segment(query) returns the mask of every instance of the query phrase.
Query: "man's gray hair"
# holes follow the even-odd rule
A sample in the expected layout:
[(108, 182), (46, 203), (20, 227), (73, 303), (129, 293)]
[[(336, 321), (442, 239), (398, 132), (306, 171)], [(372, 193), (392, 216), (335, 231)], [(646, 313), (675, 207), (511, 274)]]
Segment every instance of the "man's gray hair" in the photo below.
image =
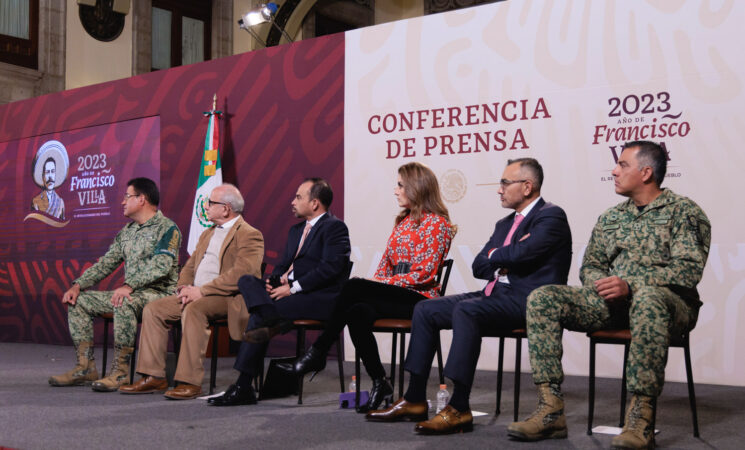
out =
[(235, 185), (228, 183), (223, 183), (220, 187), (227, 187), (223, 191), (221, 200), (226, 203), (230, 206), (231, 210), (239, 214), (243, 212), (244, 206), (244, 200), (241, 193)]

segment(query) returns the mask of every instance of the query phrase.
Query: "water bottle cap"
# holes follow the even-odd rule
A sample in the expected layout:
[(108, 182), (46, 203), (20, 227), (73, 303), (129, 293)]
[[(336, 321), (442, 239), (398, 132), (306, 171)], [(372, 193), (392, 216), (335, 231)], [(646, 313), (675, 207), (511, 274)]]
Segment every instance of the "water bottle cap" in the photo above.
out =
[(445, 390), (447, 386), (446, 384), (441, 384), (440, 387), (441, 390)]

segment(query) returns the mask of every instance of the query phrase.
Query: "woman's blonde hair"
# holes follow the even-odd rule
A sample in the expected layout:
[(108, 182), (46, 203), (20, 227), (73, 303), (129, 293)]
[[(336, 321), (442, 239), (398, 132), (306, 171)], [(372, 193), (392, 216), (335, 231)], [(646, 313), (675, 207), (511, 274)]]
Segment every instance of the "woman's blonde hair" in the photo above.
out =
[(409, 207), (402, 210), (396, 218), (395, 223), (399, 224), (407, 215), (411, 216), (412, 221), (417, 224), (420, 222), (424, 213), (433, 213), (443, 217), (451, 224), (448, 210), (442, 199), (438, 181), (432, 170), (425, 165), (418, 162), (412, 162), (399, 167), (398, 172), (401, 177), (403, 184), (403, 191), (409, 201)]

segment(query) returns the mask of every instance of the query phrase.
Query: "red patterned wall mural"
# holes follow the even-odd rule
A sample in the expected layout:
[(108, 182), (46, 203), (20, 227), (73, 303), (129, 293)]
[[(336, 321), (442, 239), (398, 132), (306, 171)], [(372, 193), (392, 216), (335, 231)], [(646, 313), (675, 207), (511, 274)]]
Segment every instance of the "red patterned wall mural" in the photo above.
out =
[[(220, 148), (224, 181), (236, 183), (246, 199), (245, 218), (264, 233), (267, 251), (266, 258), (270, 271), (285, 243), (287, 228), (295, 222), (288, 206), (298, 185), (307, 176), (327, 177), (336, 191), (332, 212), (343, 217), (344, 36), (339, 34), (64, 92), (0, 106), (0, 341), (25, 341), (47, 343), (69, 343), (65, 310), (58, 300), (71, 281), (103, 252), (125, 221), (118, 206), (128, 177), (144, 175), (160, 181), (162, 211), (187, 232), (207, 123), (201, 112), (210, 109), (213, 94), (218, 94), (217, 108), (223, 111)], [(49, 141), (63, 142), (70, 164), (66, 179), (56, 189), (64, 203), (64, 218), (58, 210), (32, 211), (32, 198), (43, 190), (34, 182), (33, 161), (42, 146)], [(116, 173), (116, 184), (102, 187), (100, 178)], [(116, 284), (118, 273), (98, 286), (105, 290)], [(183, 245), (180, 262), (188, 258)], [(55, 152), (46, 148), (43, 156)], [(100, 155), (107, 155), (104, 167)]]

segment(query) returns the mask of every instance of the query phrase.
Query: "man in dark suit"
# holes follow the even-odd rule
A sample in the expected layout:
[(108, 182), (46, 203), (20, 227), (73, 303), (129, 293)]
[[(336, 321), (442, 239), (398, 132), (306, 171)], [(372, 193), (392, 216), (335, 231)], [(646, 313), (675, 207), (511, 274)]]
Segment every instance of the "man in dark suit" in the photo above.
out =
[(347, 225), (327, 211), (333, 200), (333, 193), (329, 184), (321, 178), (309, 178), (301, 184), (292, 203), (293, 214), (305, 220), (290, 228), (284, 255), (267, 280), (262, 280), (250, 275), (243, 276), (237, 284), (251, 316), (234, 367), (240, 374), (238, 380), (221, 396), (210, 399), (209, 404), (216, 406), (228, 406), (257, 403), (251, 383), (259, 374), (269, 341), (274, 335), (291, 330), (293, 319), (303, 318), (307, 319), (324, 320), (331, 316), (337, 297), (349, 275), (350, 242)]
[[(501, 179), (499, 191), (502, 206), (516, 211), (497, 222), (493, 235), (475, 259), (472, 268), (475, 278), (490, 280), (484, 290), (419, 302), (414, 311), (411, 337), (405, 369), (410, 372), (410, 382), (406, 394), (389, 409), (367, 413), (367, 420), (376, 421), (425, 420), (416, 425), (415, 431), (422, 434), (441, 434), (471, 430), (472, 426), (469, 398), (480, 350), (482, 334), (497, 329), (509, 330), (525, 327), (526, 298), (533, 289), (546, 284), (566, 284), (571, 260), (571, 233), (564, 211), (559, 207), (543, 200), (540, 194), (543, 177), (542, 166), (533, 158), (522, 158), (509, 161)], [(448, 405), (431, 420), (427, 420), (426, 385), (432, 363), (439, 330), (449, 328), (453, 329), (453, 338), (444, 374), (454, 382), (454, 391)]]

